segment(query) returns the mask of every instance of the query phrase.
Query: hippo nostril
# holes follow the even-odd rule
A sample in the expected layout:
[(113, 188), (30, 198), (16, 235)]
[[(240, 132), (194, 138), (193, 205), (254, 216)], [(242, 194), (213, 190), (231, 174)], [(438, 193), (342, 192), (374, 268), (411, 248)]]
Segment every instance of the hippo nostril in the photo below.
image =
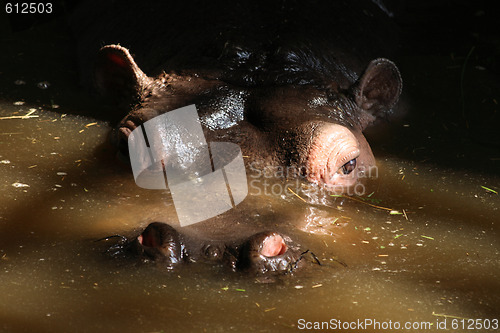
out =
[(160, 236), (156, 230), (152, 229), (146, 229), (142, 234), (137, 237), (137, 239), (141, 245), (149, 247), (158, 247), (161, 245)]
[(275, 233), (273, 233), (273, 234), (265, 238), (262, 244), (261, 251), (260, 249), (260, 254), (261, 254), (267, 257), (273, 257), (278, 256), (284, 254), (287, 250), (287, 246), (285, 242), (281, 236)]
[(153, 260), (166, 266), (166, 268), (171, 269), (175, 265), (181, 262), (184, 258), (184, 245), (178, 232), (168, 224), (160, 222), (154, 222), (149, 224), (143, 232), (127, 245), (127, 249), (131, 252), (142, 257), (146, 260)]
[(254, 235), (245, 241), (238, 250), (237, 258), (233, 268), (240, 270), (251, 270), (260, 273), (286, 273), (290, 271), (291, 265), (298, 260), (300, 253), (300, 249), (298, 244), (294, 244), (290, 238), (277, 232), (272, 232), (266, 231)]
[(352, 159), (346, 163), (341, 167), (341, 170), (344, 175), (347, 175), (351, 173), (356, 167), (356, 158)]

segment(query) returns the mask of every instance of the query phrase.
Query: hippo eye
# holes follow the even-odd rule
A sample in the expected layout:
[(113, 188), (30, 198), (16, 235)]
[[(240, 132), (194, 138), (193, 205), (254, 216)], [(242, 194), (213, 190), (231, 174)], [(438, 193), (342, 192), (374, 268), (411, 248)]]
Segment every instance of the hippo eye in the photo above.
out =
[(350, 174), (356, 167), (356, 158), (353, 159), (344, 164), (341, 168), (343, 174), (346, 175)]

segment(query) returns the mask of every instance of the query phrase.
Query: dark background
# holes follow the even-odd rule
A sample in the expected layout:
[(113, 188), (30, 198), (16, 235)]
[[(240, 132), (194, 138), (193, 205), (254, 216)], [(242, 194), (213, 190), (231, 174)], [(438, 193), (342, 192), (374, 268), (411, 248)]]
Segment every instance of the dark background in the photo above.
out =
[[(500, 170), (499, 104), (500, 100), (500, 30), (498, 26), (499, 16), (492, 1), (403, 1), (391, 0), (384, 3), (396, 24), (400, 38), (395, 61), (400, 69), (404, 80), (404, 95), (400, 103), (401, 117), (369, 131), (367, 136), (377, 157), (394, 156), (454, 169), (465, 169), (477, 172), (498, 174)], [(46, 106), (50, 110), (54, 104), (60, 105), (56, 112), (80, 114), (115, 122), (121, 117), (112, 114), (99, 100), (80, 85), (74, 39), (68, 24), (71, 12), (79, 1), (60, 1), (52, 1), (54, 10), (53, 14), (5, 14), (5, 2), (1, 6), (0, 27), (0, 98), (7, 101), (23, 100), (29, 103)], [(44, 90), (37, 88), (37, 82), (50, 82), (49, 88)], [(15, 80), (24, 80), (26, 85), (14, 85)]]

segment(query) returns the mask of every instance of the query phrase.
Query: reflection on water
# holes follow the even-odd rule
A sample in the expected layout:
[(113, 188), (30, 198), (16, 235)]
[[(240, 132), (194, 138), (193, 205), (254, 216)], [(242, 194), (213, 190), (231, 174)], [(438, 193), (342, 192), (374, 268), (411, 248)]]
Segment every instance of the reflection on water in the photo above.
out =
[[(21, 116), (35, 109), (30, 118), (0, 120), (0, 295), (0, 331), (39, 331), (43, 332), (94, 331), (152, 332), (169, 331), (285, 331), (299, 328), (306, 322), (338, 320), (345, 321), (372, 319), (382, 322), (432, 322), (434, 331), (438, 321), (447, 320), (449, 330), (453, 318), (499, 318), (499, 229), (497, 225), (500, 205), (499, 196), (480, 186), (498, 189), (499, 177), (467, 173), (396, 159), (379, 160), (379, 179), (373, 187), (373, 194), (362, 202), (343, 197), (331, 198), (313, 205), (306, 204), (294, 195), (254, 198), (255, 202), (265, 203), (257, 209), (265, 216), (268, 209), (285, 212), (290, 235), (315, 253), (323, 264), (268, 284), (255, 282), (255, 278), (229, 273), (220, 267), (201, 263), (189, 264), (174, 271), (168, 271), (154, 265), (112, 258), (101, 253), (111, 244), (93, 241), (111, 234), (132, 235), (152, 220), (175, 221), (175, 213), (169, 195), (161, 191), (149, 191), (137, 187), (129, 169), (115, 160), (113, 149), (106, 145), (108, 124), (92, 119), (50, 112), (35, 105), (17, 105), (1, 102), (0, 117)], [(297, 195), (304, 196), (300, 188), (295, 188)], [(366, 331), (386, 331), (367, 327)]]

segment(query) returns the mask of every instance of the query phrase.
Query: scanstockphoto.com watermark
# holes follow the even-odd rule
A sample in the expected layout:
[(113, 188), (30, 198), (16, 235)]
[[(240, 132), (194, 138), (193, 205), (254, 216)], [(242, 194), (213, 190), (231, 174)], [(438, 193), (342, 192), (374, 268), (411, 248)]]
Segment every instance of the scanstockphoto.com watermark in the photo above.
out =
[(366, 186), (364, 180), (378, 178), (378, 169), (375, 165), (366, 170), (362, 165), (348, 175), (343, 177), (344, 184), (340, 182), (334, 185), (328, 184), (310, 184), (307, 177), (307, 171), (293, 166), (275, 166), (269, 165), (262, 167), (253, 162), (249, 164), (247, 176), (248, 176), (249, 190), (249, 195), (290, 196), (295, 195), (292, 189), (299, 189), (308, 196), (315, 195), (338, 195), (361, 196), (366, 195)]
[(416, 332), (437, 330), (435, 331), (447, 331), (468, 330), (472, 331), (483, 330), (498, 330), (499, 326), (499, 319), (495, 319), (481, 318), (477, 319), (455, 318), (441, 318), (434, 321), (408, 321), (404, 322), (388, 320), (382, 321), (376, 319), (370, 318), (348, 321), (344, 321), (334, 318), (327, 321), (308, 321), (304, 319), (298, 319), (296, 327), (300, 330), (320, 330), (324, 331), (328, 330), (337, 331), (354, 331), (359, 332), (364, 330), (385, 332), (388, 331), (416, 331)]

